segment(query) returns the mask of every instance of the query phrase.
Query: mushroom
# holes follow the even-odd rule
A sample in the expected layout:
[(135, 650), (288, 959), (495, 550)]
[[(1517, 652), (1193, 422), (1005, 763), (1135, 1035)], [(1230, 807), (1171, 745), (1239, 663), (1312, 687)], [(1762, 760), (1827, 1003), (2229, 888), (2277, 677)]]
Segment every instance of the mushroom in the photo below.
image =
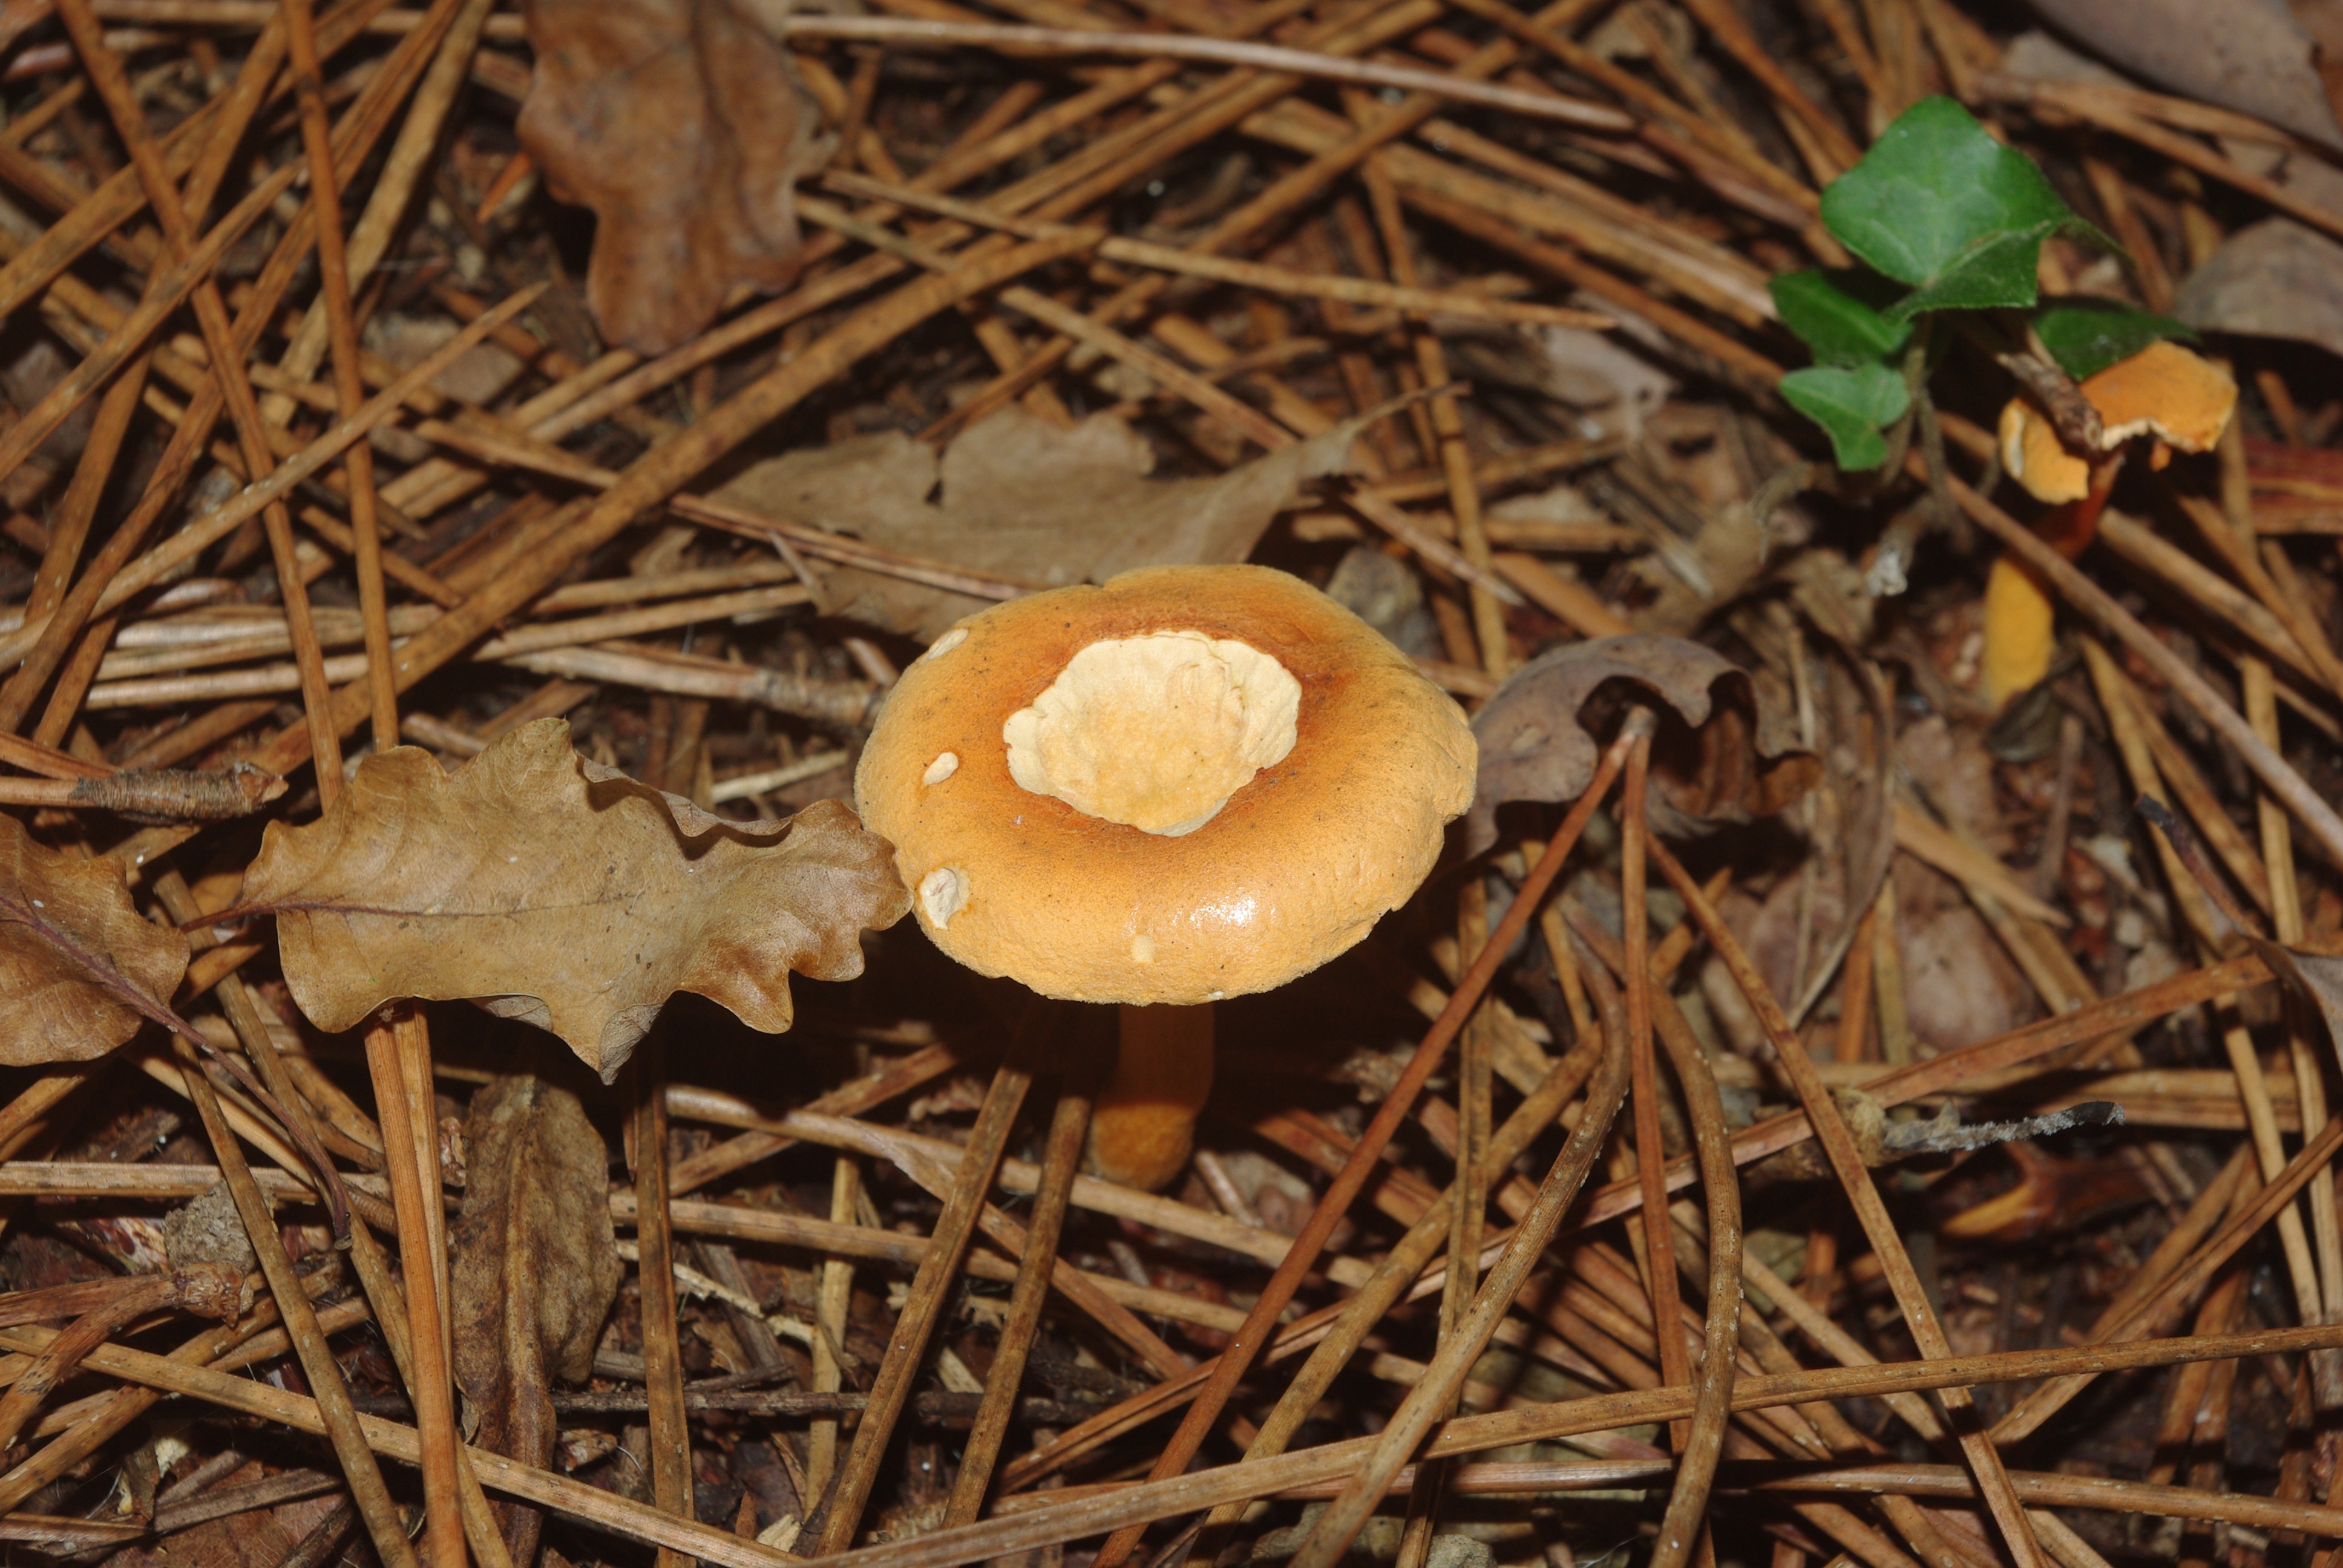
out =
[[(2126, 445), (2140, 436), (2152, 438), (2150, 466), (2160, 471), (2174, 451), (2204, 452), (2217, 445), (2234, 408), (2237, 388), (2226, 369), (2174, 343), (2160, 341), (2073, 386), (2067, 383), (2055, 417), (2025, 397), (2013, 397), (2001, 413), (1997, 440), (2004, 470), (2036, 498), (2054, 507), (2036, 528), (2070, 560), (2088, 546), (2121, 466)], [(1985, 655), (1982, 674), (1987, 697), (1997, 705), (2043, 679), (2051, 663), (2053, 608), (2046, 589), (2025, 565), (2006, 553), (1991, 568), (1985, 602)]]
[(1212, 1073), (1212, 1002), (1277, 988), (1340, 955), (1412, 895), (1438, 860), (1445, 826), (1472, 801), (1477, 749), (1460, 709), (1366, 623), (1289, 573), (1250, 566), (1153, 568), (1007, 602), (955, 625), (907, 668), (880, 711), (856, 772), (856, 803), (866, 827), (891, 841), (919, 921), (940, 950), (967, 967), (1058, 999), (1121, 1005), (1118, 1063), (1095, 1102), (1089, 1158), (1106, 1179), (1153, 1190), (1183, 1169)]

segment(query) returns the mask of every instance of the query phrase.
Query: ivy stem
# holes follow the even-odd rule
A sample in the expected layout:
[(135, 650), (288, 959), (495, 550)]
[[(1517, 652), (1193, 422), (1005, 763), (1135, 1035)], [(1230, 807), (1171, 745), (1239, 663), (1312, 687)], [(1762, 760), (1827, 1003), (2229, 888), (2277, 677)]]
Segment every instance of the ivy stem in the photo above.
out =
[(1928, 480), (1930, 525), (1940, 531), (1949, 528), (1954, 511), (1946, 482), (1947, 471), (1942, 430), (1926, 383), (1927, 357), (1934, 335), (1935, 317), (1922, 317), (1906, 359), (1906, 377), (1920, 436), (1922, 455)]
[(1901, 471), (1913, 431), (1916, 428), (1929, 483), (1929, 494), (1922, 508), (1899, 514), (1884, 530), (1866, 578), (1866, 589), (1877, 597), (1895, 597), (1907, 587), (1906, 570), (1924, 527), (1943, 530), (1951, 517), (1942, 433), (1926, 384), (1929, 356), (1935, 334), (1936, 317), (1922, 316), (1903, 357), (1902, 370), (1911, 406), (1889, 436), (1890, 454), (1882, 472), (1891, 476)]

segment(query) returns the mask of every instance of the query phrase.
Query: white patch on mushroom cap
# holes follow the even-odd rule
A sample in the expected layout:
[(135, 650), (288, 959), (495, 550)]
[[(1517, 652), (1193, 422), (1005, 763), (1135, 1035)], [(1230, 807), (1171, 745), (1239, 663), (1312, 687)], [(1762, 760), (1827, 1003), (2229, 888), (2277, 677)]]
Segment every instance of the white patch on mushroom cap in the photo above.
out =
[(944, 782), (955, 773), (959, 766), (959, 759), (953, 751), (946, 750), (938, 755), (922, 774), (922, 783), (930, 786)]
[(967, 638), (969, 634), (965, 627), (956, 627), (948, 630), (936, 640), (922, 656), (923, 659), (937, 659), (956, 649)]
[(1011, 715), (1001, 729), (1012, 778), (1022, 789), (1058, 799), (1087, 815), (1165, 836), (1182, 836), (1206, 824), (1259, 770), (1282, 761), (1295, 745), (1301, 687), (1276, 658), (1246, 644), (1191, 630), (1171, 630), (1095, 642), (1079, 651), (1031, 705)]
[(919, 895), (921, 909), (930, 922), (939, 930), (947, 929), (950, 921), (970, 900), (970, 885), (966, 874), (958, 868), (947, 866), (932, 869), (920, 883)]

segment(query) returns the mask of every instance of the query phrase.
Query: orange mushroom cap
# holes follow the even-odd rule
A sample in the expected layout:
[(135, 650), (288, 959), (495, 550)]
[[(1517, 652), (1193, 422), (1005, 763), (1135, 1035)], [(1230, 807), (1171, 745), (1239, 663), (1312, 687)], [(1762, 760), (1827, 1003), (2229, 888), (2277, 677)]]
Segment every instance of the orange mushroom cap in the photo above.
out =
[(2103, 431), (2100, 453), (2077, 453), (2064, 444), (2052, 422), (2025, 397), (2013, 398), (2002, 412), (1998, 433), (2003, 464), (2008, 474), (2038, 499), (2054, 505), (2081, 499), (2088, 494), (2092, 464), (2137, 436), (2151, 436), (2160, 444), (2193, 453), (2209, 450), (2217, 441), (2234, 410), (2237, 387), (2226, 369), (2176, 344), (2160, 341), (2084, 380), (2078, 388), (2100, 417)]
[(1997, 435), (2005, 471), (2038, 500), (2053, 505), (2082, 499), (2089, 490), (2089, 463), (2066, 449), (2053, 425), (2023, 397), (2012, 398), (2001, 413)]
[(2172, 447), (2189, 453), (2211, 450), (2228, 423), (2238, 392), (2227, 370), (2175, 343), (2159, 341), (2082, 382), (2080, 389), (2101, 416), (2107, 449), (2138, 435), (2152, 435)]

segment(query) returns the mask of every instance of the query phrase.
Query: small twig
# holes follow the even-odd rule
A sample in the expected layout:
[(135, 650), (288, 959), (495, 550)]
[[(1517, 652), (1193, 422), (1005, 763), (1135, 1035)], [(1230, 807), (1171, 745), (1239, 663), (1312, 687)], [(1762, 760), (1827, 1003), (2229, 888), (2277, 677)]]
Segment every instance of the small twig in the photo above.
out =
[[(284, 17), (313, 199), (321, 216), (316, 229), (320, 295), (331, 328), (337, 413), (347, 418), (365, 402), (357, 327), (352, 305), (347, 248), (339, 220), (341, 204), (310, 0), (284, 0)], [(376, 745), (384, 749), (397, 743), (397, 701), (389, 678), (389, 641), (372, 447), (358, 441), (343, 457), (356, 569), (374, 686)], [(447, 1544), (435, 1537), (435, 1568), (451, 1568), (438, 1562), (437, 1547)]]
[[(1648, 779), (1651, 732), (1656, 721), (1648, 709), (1638, 709), (1618, 815), (1622, 826), (1621, 903), (1625, 1031), (1631, 1068), (1634, 1158), (1644, 1201), (1641, 1215), (1646, 1290), (1654, 1322), (1664, 1326), (1655, 1336), (1662, 1382), (1681, 1387), (1692, 1382), (1681, 1335), (1665, 1330), (1678, 1319), (1680, 1304), (1670, 1239), (1664, 1171), (1665, 1157), (1659, 1111), (1649, 969), (1649, 913), (1646, 906), (1647, 829), (1643, 799)], [(1655, 1568), (1683, 1568), (1696, 1531), (1674, 1539), (1664, 1530), (1655, 1549)], [(1687, 1432), (1681, 1423), (1671, 1430), (1671, 1444), (1682, 1454)], [(1594, 977), (1598, 1004), (1608, 985)]]
[(2124, 1106), (2113, 1101), (2086, 1101), (2056, 1111), (2001, 1121), (1962, 1123), (1940, 1116), (1937, 1121), (1889, 1124), (1883, 1133), (1886, 1149), (1898, 1153), (1936, 1153), (1974, 1150), (1999, 1143), (2035, 1140), (2082, 1127), (2113, 1127), (2126, 1124)]
[(228, 820), (246, 816), (283, 795), (287, 787), (282, 778), (243, 764), (234, 764), (223, 771), (126, 769), (72, 780), (0, 779), (0, 803), (107, 811), (140, 822), (198, 822)]
[(105, 1278), (29, 1291), (0, 1293), (0, 1327), (49, 1322), (104, 1312), (122, 1312), (121, 1322), (127, 1322), (151, 1311), (185, 1310), (233, 1322), (240, 1303), (240, 1282), (206, 1267), (188, 1271), (152, 1272)]
[(2177, 858), (2205, 894), (2237, 930), (2251, 937), (2259, 935), (2258, 921), (2239, 905), (2207, 861), (2197, 835), (2187, 823), (2153, 795), (2142, 791), (2133, 800), (2133, 810), (2164, 834)]
[(2034, 352), (1997, 352), (1995, 361), (2012, 375), (2049, 417), (2063, 445), (2097, 454), (2108, 449), (2103, 421), (2097, 410), (2069, 375), (2060, 367)]

